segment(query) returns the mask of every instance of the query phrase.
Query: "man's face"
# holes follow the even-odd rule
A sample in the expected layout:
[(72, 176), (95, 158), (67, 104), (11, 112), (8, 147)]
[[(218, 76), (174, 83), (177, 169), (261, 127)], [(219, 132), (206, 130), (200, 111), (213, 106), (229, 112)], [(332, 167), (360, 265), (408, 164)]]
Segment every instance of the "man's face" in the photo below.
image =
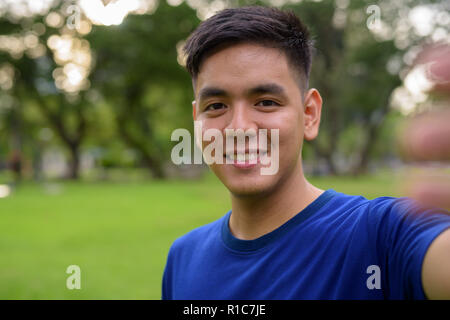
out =
[[(222, 164), (211, 164), (210, 168), (234, 195), (241, 196), (268, 193), (293, 174), (302, 174), (301, 165), (301, 154), (303, 138), (313, 139), (317, 133), (318, 124), (313, 121), (303, 105), (301, 89), (284, 53), (280, 50), (249, 43), (243, 43), (227, 47), (207, 57), (202, 64), (195, 85), (196, 99), (193, 103), (194, 120), (201, 121), (203, 132), (212, 128), (220, 130), (224, 138)], [(279, 129), (279, 167), (275, 175), (261, 175), (261, 167), (271, 166), (258, 163), (252, 166), (242, 166), (226, 163), (225, 153), (231, 151), (225, 146), (226, 129), (256, 130), (267, 129), (267, 154), (271, 158), (272, 129)], [(203, 140), (203, 148), (212, 142)], [(317, 93), (315, 102), (321, 96)], [(246, 140), (246, 150), (250, 146)], [(318, 116), (320, 120), (320, 106)]]

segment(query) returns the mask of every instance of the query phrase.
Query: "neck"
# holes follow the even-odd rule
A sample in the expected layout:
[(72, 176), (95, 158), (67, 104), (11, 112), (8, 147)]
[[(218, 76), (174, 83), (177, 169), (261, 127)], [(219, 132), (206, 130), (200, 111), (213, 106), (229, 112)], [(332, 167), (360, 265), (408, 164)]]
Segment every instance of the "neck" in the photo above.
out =
[(315, 187), (308, 182), (304, 176), (300, 161), (298, 168), (276, 187), (274, 191), (269, 194), (259, 195), (254, 195), (247, 197), (241, 197), (231, 194), (232, 212), (229, 224), (230, 230), (236, 238), (246, 240), (252, 240), (262, 236), (274, 230), (279, 227), (305, 208), (319, 196), (324, 191)]

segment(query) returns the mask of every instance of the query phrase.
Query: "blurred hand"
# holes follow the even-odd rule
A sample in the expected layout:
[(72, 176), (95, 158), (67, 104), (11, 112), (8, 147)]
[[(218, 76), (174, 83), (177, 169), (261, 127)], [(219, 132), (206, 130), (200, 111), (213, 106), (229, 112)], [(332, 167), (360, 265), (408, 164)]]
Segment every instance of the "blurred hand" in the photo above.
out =
[(444, 110), (437, 110), (426, 113), (409, 120), (400, 137), (400, 142), (403, 150), (409, 160), (422, 162), (438, 161), (446, 167), (444, 170), (440, 169), (437, 171), (432, 169), (421, 173), (416, 173), (409, 177), (404, 183), (404, 189), (409, 197), (411, 197), (425, 204), (442, 208), (450, 209), (450, 110), (450, 62), (450, 45), (441, 44), (425, 49), (419, 56), (417, 60), (417, 64), (430, 63), (429, 68), (429, 77), (435, 84), (432, 89), (432, 92), (441, 95), (445, 101), (446, 107)]

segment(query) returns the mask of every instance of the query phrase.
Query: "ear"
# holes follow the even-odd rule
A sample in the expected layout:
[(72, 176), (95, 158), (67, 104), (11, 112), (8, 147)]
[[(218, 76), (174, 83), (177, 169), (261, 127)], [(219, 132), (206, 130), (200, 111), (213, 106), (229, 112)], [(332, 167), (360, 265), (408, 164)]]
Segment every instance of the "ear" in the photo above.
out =
[(196, 100), (192, 101), (192, 111), (194, 123), (194, 136), (195, 144), (199, 150), (202, 150), (202, 134), (203, 136), (202, 129), (202, 124), (201, 120), (199, 125), (198, 122), (196, 118), (197, 115)]
[(196, 118), (196, 102), (194, 99), (192, 102), (193, 112), (192, 110), (193, 114), (193, 119), (195, 122)]
[(307, 93), (305, 98), (304, 107), (304, 138), (309, 141), (314, 140), (318, 134), (321, 116), (322, 103), (322, 99), (318, 90), (314, 89), (310, 89)]

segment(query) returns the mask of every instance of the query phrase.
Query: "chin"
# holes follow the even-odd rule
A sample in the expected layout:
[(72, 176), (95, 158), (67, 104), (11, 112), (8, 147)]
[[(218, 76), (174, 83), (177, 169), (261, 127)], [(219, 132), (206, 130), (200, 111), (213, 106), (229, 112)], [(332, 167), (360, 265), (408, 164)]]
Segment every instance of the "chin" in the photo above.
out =
[(278, 174), (272, 175), (261, 175), (258, 167), (250, 170), (241, 170), (230, 167), (226, 167), (222, 166), (211, 166), (211, 169), (230, 192), (235, 196), (240, 197), (264, 195), (272, 190), (276, 186)]

